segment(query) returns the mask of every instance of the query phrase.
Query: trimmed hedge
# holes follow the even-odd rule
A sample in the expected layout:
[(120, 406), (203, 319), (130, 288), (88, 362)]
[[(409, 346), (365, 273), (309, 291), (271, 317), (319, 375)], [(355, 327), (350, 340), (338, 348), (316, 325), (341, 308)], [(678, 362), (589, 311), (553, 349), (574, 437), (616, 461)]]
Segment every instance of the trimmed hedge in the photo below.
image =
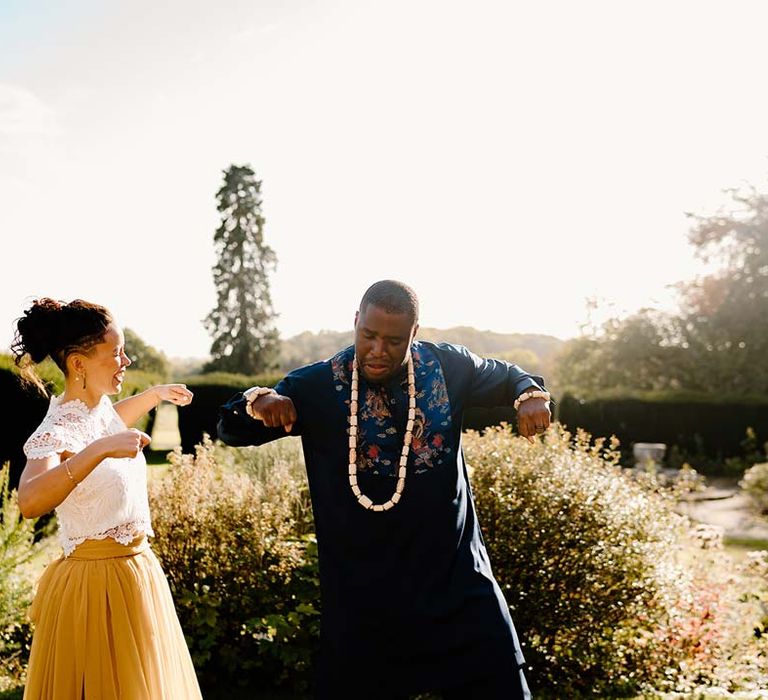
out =
[(199, 375), (195, 375), (180, 379), (194, 394), (194, 399), (191, 405), (178, 409), (178, 422), (182, 451), (186, 453), (194, 453), (195, 446), (203, 442), (203, 435), (207, 434), (214, 440), (217, 436), (217, 425), (219, 408), (235, 394), (252, 386), (274, 386), (283, 378), (284, 374), (271, 374), (251, 375), (217, 372)]
[(512, 426), (517, 431), (517, 413), (511, 405), (507, 407), (496, 407), (492, 408), (478, 407), (473, 407), (466, 410), (464, 414), (464, 418), (462, 426), (463, 430), (471, 430), (482, 431), (489, 427), (499, 426), (505, 424)]
[(11, 408), (6, 412), (3, 422), (3, 429), (0, 433), (0, 464), (10, 462), (9, 486), (12, 490), (17, 488), (26, 460), (23, 450), (24, 443), (44, 418), (49, 404), (49, 398), (35, 386), (21, 382), (18, 375), (6, 368), (0, 367), (0, 393), (6, 406)]
[[(768, 440), (768, 401), (763, 397), (724, 397), (711, 395), (655, 393), (629, 396), (603, 396), (584, 399), (567, 394), (554, 405), (555, 419), (572, 429), (581, 428), (594, 435), (617, 435), (627, 456), (634, 442), (662, 442), (675, 447), (683, 454), (720, 460), (730, 457), (745, 457), (745, 436), (749, 427), (754, 430), (756, 444), (761, 445)], [(253, 385), (273, 386), (283, 378), (281, 374), (248, 375), (221, 373), (191, 376), (184, 381), (195, 393), (195, 401), (179, 411), (179, 426), (183, 451), (190, 454), (206, 433), (215, 438), (218, 409), (235, 393)], [(516, 413), (512, 407), (484, 408), (475, 407), (465, 412), (463, 429), (481, 430), (504, 423), (516, 427)]]
[(768, 400), (764, 397), (725, 397), (716, 395), (672, 394), (655, 393), (635, 396), (610, 396), (582, 399), (566, 394), (558, 405), (557, 419), (570, 429), (581, 428), (594, 435), (606, 436), (616, 435), (626, 449), (634, 442), (660, 442), (676, 447), (684, 452), (720, 458), (743, 455), (743, 445), (748, 428), (754, 429), (757, 444), (762, 445), (768, 438)]

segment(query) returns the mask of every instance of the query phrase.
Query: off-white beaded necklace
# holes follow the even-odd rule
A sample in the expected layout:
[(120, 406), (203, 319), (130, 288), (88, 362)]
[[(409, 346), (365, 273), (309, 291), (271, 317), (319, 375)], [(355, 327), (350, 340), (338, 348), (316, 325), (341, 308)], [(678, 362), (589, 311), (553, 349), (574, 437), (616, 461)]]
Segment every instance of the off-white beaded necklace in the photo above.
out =
[(391, 509), (399, 502), (405, 485), (406, 467), (410, 448), (415, 417), (416, 401), (414, 370), (412, 357), (409, 353), (407, 366), (409, 406), (404, 442), (399, 463), (398, 476), (395, 492), (389, 500), (381, 504), (373, 504), (372, 500), (361, 492), (357, 479), (358, 394), (358, 364), (356, 354), (353, 361), (351, 388), (350, 416), (349, 459), (349, 483), (358, 502), (364, 508), (378, 512)]

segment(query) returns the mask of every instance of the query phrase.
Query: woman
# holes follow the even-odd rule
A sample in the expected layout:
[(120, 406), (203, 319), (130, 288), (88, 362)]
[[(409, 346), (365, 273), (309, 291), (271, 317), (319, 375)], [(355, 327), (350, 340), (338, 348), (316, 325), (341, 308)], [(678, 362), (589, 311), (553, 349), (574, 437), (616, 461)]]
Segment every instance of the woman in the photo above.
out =
[(66, 304), (46, 298), (36, 300), (19, 320), (12, 349), (17, 363), (34, 381), (31, 365), (50, 356), (66, 376), (63, 395), (52, 398), (46, 417), (24, 446), (27, 461), (17, 493), (22, 514), (31, 519), (56, 509), (64, 556), (50, 564), (43, 575), (29, 615), (35, 625), (24, 700), (146, 700), (202, 698), (165, 577), (147, 539), (152, 533), (146, 486), (146, 463), (141, 449), (151, 440), (144, 432), (128, 427), (163, 400), (180, 405), (189, 405), (193, 394), (182, 384), (158, 385), (114, 404), (108, 397), (119, 393), (130, 359), (125, 355), (124, 335), (107, 308), (80, 300)]

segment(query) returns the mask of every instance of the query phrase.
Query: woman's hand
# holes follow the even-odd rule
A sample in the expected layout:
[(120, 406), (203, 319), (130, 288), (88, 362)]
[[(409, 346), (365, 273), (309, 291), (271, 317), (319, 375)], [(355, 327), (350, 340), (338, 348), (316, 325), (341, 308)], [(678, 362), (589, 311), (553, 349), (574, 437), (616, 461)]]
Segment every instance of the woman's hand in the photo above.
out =
[(151, 439), (149, 435), (137, 429), (128, 429), (118, 433), (104, 437), (96, 442), (99, 442), (105, 458), (135, 458), (141, 450), (150, 443)]
[(158, 399), (158, 403), (164, 400), (180, 406), (185, 406), (190, 404), (193, 398), (193, 393), (183, 384), (167, 384), (163, 385), (156, 385), (153, 389)]

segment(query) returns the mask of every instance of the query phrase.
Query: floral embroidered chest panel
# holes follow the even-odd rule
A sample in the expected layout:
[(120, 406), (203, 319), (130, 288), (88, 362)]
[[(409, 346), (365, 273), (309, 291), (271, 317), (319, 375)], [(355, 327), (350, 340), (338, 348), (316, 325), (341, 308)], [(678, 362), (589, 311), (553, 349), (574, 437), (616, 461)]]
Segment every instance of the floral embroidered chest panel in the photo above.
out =
[[(358, 425), (359, 429), (357, 456), (358, 471), (394, 478), (401, 450), (408, 405), (407, 388), (407, 374), (385, 384), (371, 384), (360, 378)], [(452, 425), (450, 404), (444, 375), (438, 359), (430, 349), (418, 343), (414, 343), (412, 350), (416, 391), (416, 405), (410, 463), (413, 475), (424, 473), (453, 459), (453, 448), (448, 444), (447, 435)], [(349, 411), (352, 368), (355, 348), (347, 348), (332, 358), (331, 363), (337, 400)]]

